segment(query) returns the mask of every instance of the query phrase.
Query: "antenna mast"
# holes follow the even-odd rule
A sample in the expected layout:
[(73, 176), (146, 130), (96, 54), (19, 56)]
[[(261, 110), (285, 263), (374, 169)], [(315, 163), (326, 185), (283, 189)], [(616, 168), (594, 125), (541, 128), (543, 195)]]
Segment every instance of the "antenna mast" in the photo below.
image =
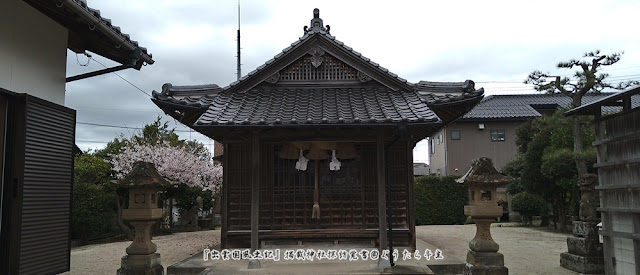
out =
[(237, 40), (237, 80), (239, 80), (241, 76), (241, 66), (240, 39), (240, 0), (238, 0), (238, 21)]

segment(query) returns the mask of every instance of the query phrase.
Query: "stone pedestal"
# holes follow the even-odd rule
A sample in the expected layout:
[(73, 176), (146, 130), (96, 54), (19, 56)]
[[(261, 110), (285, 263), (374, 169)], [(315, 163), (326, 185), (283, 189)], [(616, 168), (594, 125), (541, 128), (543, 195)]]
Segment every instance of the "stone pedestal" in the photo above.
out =
[(582, 193), (580, 203), (579, 216), (581, 221), (575, 221), (572, 223), (573, 227), (573, 236), (567, 237), (567, 242), (568, 252), (562, 253), (560, 259), (560, 265), (565, 268), (583, 274), (604, 274), (604, 258), (602, 245), (599, 240), (597, 225), (600, 220), (596, 208), (599, 203), (599, 197), (593, 187), (598, 183), (597, 176), (592, 174), (586, 174), (579, 177), (578, 184)]
[(463, 274), (468, 275), (491, 275), (495, 274), (500, 275), (508, 275), (508, 269), (504, 265), (504, 258), (503, 254), (495, 252), (483, 252), (469, 251), (467, 255), (467, 263), (463, 270)]
[(472, 275), (496, 274), (501, 275), (508, 275), (508, 268), (504, 266), (504, 258), (503, 254), (496, 252), (499, 250), (499, 246), (492, 238), (490, 231), (490, 226), (493, 221), (492, 218), (473, 218), (476, 225), (476, 235), (469, 243), (470, 250), (467, 255), (467, 262), (463, 270), (463, 274)]
[(122, 257), (121, 262), (121, 267), (117, 271), (117, 275), (164, 275), (164, 268), (161, 264), (160, 254), (154, 253), (155, 254), (143, 255), (126, 255)]
[(131, 221), (130, 224), (134, 226), (134, 238), (132, 244), (126, 248), (126, 252), (130, 255), (148, 255), (153, 253), (157, 251), (157, 247), (151, 240), (151, 233), (150, 235), (151, 226), (156, 222), (152, 220), (150, 221)]
[(151, 240), (151, 228), (157, 219), (162, 218), (162, 209), (157, 208), (158, 191), (172, 185), (160, 176), (152, 163), (140, 162), (135, 162), (133, 166), (132, 170), (124, 177), (117, 182), (123, 188), (129, 189), (129, 208), (122, 211), (122, 218), (129, 221), (134, 228), (134, 238), (132, 244), (126, 248), (126, 254), (121, 260), (121, 268), (117, 270), (117, 275), (160, 275), (164, 274), (164, 269), (161, 263), (160, 254), (156, 253), (158, 247)]
[(496, 197), (497, 186), (507, 184), (511, 179), (497, 172), (491, 160), (485, 157), (473, 160), (471, 168), (466, 175), (456, 181), (459, 181), (470, 187), (470, 205), (464, 206), (464, 215), (471, 216), (476, 226), (476, 234), (469, 244), (470, 251), (468, 252), (466, 264), (463, 270), (463, 274), (483, 275), (488, 274), (508, 275), (508, 270), (504, 265), (504, 256), (498, 252), (499, 246), (493, 239), (490, 232), (491, 224), (499, 217), (503, 216), (503, 207), (499, 205)]
[(560, 265), (563, 267), (576, 272), (584, 274), (604, 274), (604, 259), (602, 245), (599, 241), (597, 231), (596, 222), (591, 222), (573, 221), (573, 236), (567, 237), (567, 242), (568, 252), (562, 253), (560, 259)]
[(473, 218), (473, 220), (476, 225), (476, 234), (473, 239), (469, 243), (470, 252), (496, 252), (499, 250), (499, 246), (492, 238), (490, 231), (490, 227), (492, 222), (493, 222), (494, 218)]

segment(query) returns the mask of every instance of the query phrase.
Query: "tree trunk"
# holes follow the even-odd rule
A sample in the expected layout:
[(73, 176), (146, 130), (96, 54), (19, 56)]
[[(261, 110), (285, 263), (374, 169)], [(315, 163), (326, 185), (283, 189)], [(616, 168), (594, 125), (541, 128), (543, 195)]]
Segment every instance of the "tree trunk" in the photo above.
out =
[(114, 190), (115, 194), (116, 201), (117, 211), (116, 223), (122, 232), (126, 236), (128, 240), (133, 240), (133, 233), (131, 229), (125, 224), (122, 218), (122, 211), (124, 207), (124, 201), (121, 205), (120, 198), (120, 197), (116, 190), (115, 192)]
[[(583, 152), (584, 148), (583, 141), (583, 135), (582, 130), (578, 116), (572, 116), (572, 128), (574, 148), (574, 152), (578, 155)], [(578, 176), (582, 175), (587, 173), (587, 168), (586, 164), (584, 160), (576, 156), (575, 162), (577, 170)], [(581, 106), (582, 96), (579, 92), (573, 95), (572, 108), (575, 108)]]
[(555, 199), (555, 203), (557, 210), (559, 227), (556, 228), (561, 232), (566, 232), (567, 211), (566, 210), (566, 195), (558, 194), (556, 194)]
[(173, 228), (173, 197), (170, 197), (169, 200), (169, 228)]

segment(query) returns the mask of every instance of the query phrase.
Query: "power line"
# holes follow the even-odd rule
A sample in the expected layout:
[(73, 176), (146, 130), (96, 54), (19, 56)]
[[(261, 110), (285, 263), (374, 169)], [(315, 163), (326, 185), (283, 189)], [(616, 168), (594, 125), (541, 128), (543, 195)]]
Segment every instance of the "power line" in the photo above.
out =
[[(110, 141), (101, 141), (89, 140), (77, 139), (74, 141), (78, 142), (91, 143), (101, 143), (106, 144), (112, 142)], [(205, 146), (211, 146), (215, 144), (211, 143), (200, 143), (203, 144)]]
[[(107, 127), (111, 128), (130, 129), (137, 130), (141, 130), (144, 128), (136, 127), (131, 127), (114, 125), (102, 124), (95, 123), (81, 122), (76, 122), (76, 124), (87, 125), (92, 126)], [(172, 130), (175, 132), (192, 132), (192, 130)]]
[[(137, 89), (141, 92), (148, 96), (149, 97), (151, 97), (151, 95), (140, 88), (126, 79), (121, 76), (117, 73), (115, 72), (111, 72), (129, 84)], [(99, 64), (106, 68), (108, 67), (106, 66), (97, 60), (92, 57), (89, 58), (92, 59)]]
[(73, 106), (69, 105), (68, 107), (75, 109), (96, 109), (110, 111), (119, 111), (117, 112), (124, 111), (133, 112), (152, 113), (158, 113), (162, 111), (159, 108), (157, 111), (147, 110), (128, 109), (116, 108), (108, 108), (89, 106)]

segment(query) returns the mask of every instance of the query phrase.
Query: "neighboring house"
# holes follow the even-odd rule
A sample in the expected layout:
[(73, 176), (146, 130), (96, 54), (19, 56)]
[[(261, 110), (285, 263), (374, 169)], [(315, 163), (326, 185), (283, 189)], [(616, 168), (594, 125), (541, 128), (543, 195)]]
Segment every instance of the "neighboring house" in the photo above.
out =
[(413, 175), (415, 176), (419, 176), (428, 175), (429, 173), (429, 165), (425, 163), (413, 163)]
[[(571, 98), (560, 94), (549, 95), (545, 94), (528, 94), (524, 95), (495, 95), (486, 97), (468, 113), (456, 121), (446, 126), (429, 138), (430, 174), (442, 176), (451, 175), (462, 175), (468, 171), (472, 160), (481, 157), (487, 157), (493, 160), (494, 165), (499, 172), (517, 154), (517, 147), (515, 143), (516, 135), (516, 129), (524, 122), (529, 119), (552, 114), (557, 110), (570, 106)], [(610, 92), (601, 94), (588, 94), (583, 97), (583, 104), (587, 104), (609, 96)]]
[[(594, 188), (599, 191), (600, 205), (597, 209), (601, 213), (602, 227), (598, 234), (602, 236), (605, 274), (640, 274), (640, 102), (640, 86), (607, 97), (571, 110), (564, 114), (568, 116), (581, 115), (593, 115), (596, 138), (595, 144), (598, 162), (594, 165), (598, 170), (599, 185)], [(589, 263), (589, 257), (575, 257), (579, 259)], [(619, 112), (610, 112), (606, 109), (617, 109)]]
[[(0, 154), (1, 178), (0, 203), (0, 274), (52, 274), (69, 270), (70, 260), (70, 232), (71, 200), (75, 130), (75, 110), (64, 107), (66, 82), (72, 81), (126, 68), (140, 68), (144, 63), (153, 64), (151, 56), (106, 19), (100, 16), (99, 12), (87, 7), (86, 2), (79, 0), (35, 1), (1, 0), (0, 5)], [(121, 66), (66, 78), (67, 48), (79, 53), (90, 51), (122, 64)]]

